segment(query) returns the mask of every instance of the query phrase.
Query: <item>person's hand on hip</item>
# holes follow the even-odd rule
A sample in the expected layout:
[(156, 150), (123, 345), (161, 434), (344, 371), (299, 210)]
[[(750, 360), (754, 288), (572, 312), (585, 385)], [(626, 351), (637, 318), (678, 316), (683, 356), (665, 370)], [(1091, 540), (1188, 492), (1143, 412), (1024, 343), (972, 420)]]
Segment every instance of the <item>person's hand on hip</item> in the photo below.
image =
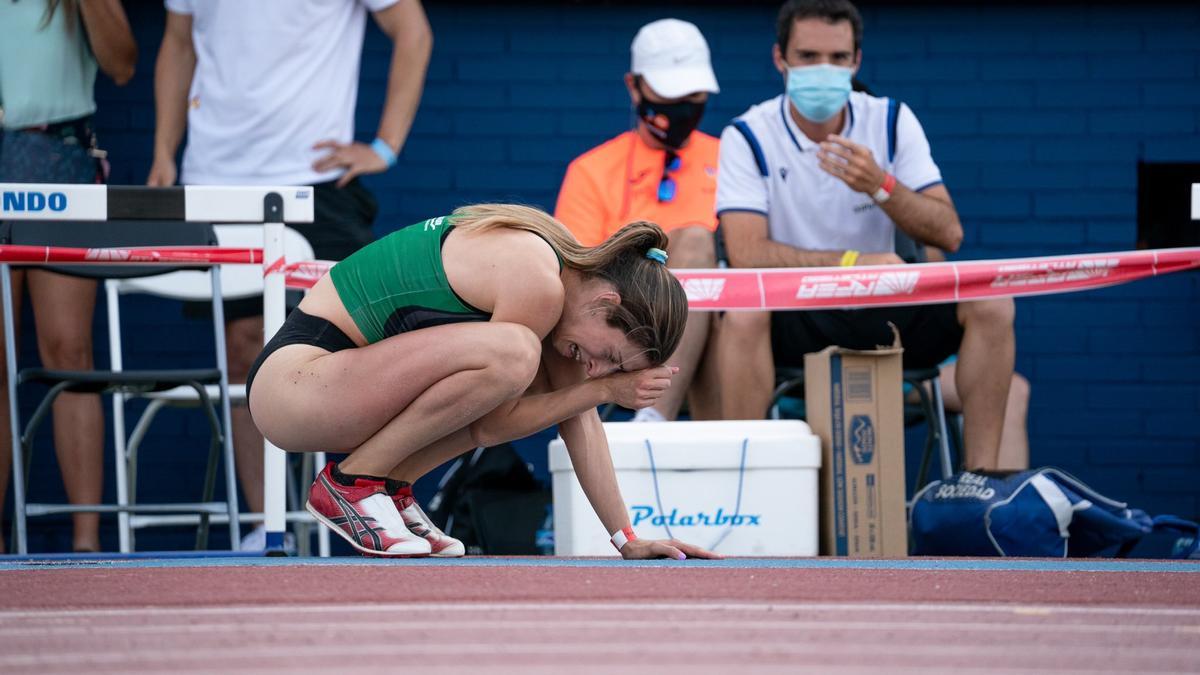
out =
[(329, 150), (327, 154), (313, 163), (313, 169), (322, 172), (345, 169), (345, 173), (337, 181), (337, 187), (343, 187), (359, 175), (378, 173), (387, 170), (388, 166), (384, 159), (367, 144), (355, 142), (344, 144), (329, 139), (316, 143), (312, 148), (316, 150)]

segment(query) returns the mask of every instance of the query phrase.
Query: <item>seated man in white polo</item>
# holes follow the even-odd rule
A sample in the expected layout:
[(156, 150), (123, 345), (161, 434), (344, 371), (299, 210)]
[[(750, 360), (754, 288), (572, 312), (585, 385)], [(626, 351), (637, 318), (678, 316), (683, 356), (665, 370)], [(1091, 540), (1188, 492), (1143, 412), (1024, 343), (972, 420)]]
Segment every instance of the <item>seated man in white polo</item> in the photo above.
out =
[[(895, 251), (896, 228), (918, 242), (954, 252), (962, 240), (962, 226), (918, 120), (909, 108), (893, 100), (851, 91), (851, 79), (861, 63), (862, 19), (850, 0), (788, 0), (780, 10), (774, 60), (787, 92), (753, 107), (727, 127), (721, 136), (717, 210), (730, 264), (735, 267), (842, 266), (903, 263)], [(723, 387), (723, 416), (727, 419), (761, 418), (770, 400), (776, 366), (803, 366), (803, 355), (833, 344), (851, 348), (868, 348), (893, 342), (889, 322), (901, 330), (905, 367), (931, 367), (957, 351), (960, 356), (956, 379), (964, 410), (964, 439), (967, 468), (995, 468), (1015, 355), (1014, 302), (1008, 299), (942, 305), (811, 312), (729, 313), (722, 319), (718, 361)]]

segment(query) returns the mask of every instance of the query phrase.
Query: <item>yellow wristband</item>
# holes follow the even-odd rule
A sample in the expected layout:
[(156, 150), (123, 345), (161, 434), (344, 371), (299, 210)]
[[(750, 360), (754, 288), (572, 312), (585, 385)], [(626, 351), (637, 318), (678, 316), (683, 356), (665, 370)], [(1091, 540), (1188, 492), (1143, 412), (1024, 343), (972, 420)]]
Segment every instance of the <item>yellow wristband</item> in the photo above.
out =
[(846, 250), (844, 253), (840, 261), (840, 266), (854, 266), (859, 258), (860, 252), (856, 250)]

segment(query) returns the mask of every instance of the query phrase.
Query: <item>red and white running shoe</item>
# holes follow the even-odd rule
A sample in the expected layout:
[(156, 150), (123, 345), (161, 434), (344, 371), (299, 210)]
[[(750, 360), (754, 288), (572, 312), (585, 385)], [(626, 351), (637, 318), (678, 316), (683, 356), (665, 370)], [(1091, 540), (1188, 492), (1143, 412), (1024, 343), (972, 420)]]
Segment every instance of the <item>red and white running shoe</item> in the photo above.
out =
[(431, 555), (431, 546), (427, 540), (410, 532), (387, 493), (384, 482), (357, 478), (355, 487), (340, 486), (331, 476), (332, 461), (320, 473), (311, 488), (306, 508), (317, 520), (342, 537), (357, 550), (366, 555), (389, 557), (414, 557)]
[(461, 541), (446, 534), (437, 527), (425, 513), (413, 496), (411, 486), (406, 485), (390, 496), (409, 531), (416, 535), (424, 538), (430, 544), (432, 557), (462, 557), (465, 553), (465, 546)]

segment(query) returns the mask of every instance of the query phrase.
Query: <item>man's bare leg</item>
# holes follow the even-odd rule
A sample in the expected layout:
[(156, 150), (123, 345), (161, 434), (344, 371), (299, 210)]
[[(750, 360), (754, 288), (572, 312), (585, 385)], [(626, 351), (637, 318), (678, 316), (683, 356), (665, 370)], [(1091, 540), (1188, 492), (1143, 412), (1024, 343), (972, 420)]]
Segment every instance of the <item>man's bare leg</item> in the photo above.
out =
[(696, 374), (687, 394), (691, 420), (722, 420), (722, 397), (724, 386), (720, 379), (718, 360), (721, 322), (714, 317), (711, 321), (707, 344), (699, 362)]
[[(1023, 470), (1029, 468), (1029, 449), (1027, 427), (1027, 418), (1030, 396), (1030, 385), (1027, 379), (1019, 373), (1014, 373), (1011, 382), (1005, 412), (997, 466), (979, 467), (980, 468), (1002, 470)], [(956, 378), (957, 374), (957, 361), (941, 368), (940, 379), (945, 407), (952, 412), (962, 413), (962, 402), (957, 390)], [(914, 401), (916, 396), (914, 391), (913, 396)]]
[(1018, 373), (1014, 373), (1010, 386), (1005, 415), (997, 468), (1001, 470), (1023, 470), (1030, 467), (1027, 416), (1031, 394), (1031, 388), (1027, 379)]
[(1001, 436), (1003, 431), (1005, 411), (1015, 360), (1015, 337), (1013, 327), (1015, 307), (1011, 299), (986, 300), (958, 304), (958, 318), (964, 329), (964, 336), (960, 347), (956, 383), (963, 405), (966, 465), (967, 469), (998, 466)]
[(717, 361), (722, 385), (722, 418), (728, 420), (751, 419), (763, 419), (770, 401), (774, 385), (775, 370), (771, 345), (771, 316), (769, 312), (726, 312), (721, 319)]

